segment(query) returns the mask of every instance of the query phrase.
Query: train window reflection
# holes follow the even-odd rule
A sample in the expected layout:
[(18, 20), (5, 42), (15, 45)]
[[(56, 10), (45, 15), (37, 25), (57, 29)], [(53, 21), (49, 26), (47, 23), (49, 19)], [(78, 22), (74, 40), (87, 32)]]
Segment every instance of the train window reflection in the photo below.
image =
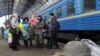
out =
[(68, 4), (67, 9), (68, 7), (67, 12), (67, 16), (72, 16), (76, 13), (75, 12), (74, 4)]
[(84, 13), (92, 11), (95, 11), (96, 5), (96, 0), (84, 0)]
[(47, 21), (47, 16), (44, 16), (44, 21)]
[(57, 14), (57, 18), (61, 18), (62, 16), (62, 12), (61, 8), (62, 7), (58, 8)]

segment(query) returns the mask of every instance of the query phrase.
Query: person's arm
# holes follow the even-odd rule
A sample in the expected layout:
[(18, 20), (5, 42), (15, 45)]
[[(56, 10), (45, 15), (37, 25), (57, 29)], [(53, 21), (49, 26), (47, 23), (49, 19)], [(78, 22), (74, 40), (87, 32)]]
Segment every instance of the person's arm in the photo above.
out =
[(44, 22), (40, 22), (36, 27), (37, 28), (43, 28), (45, 24)]

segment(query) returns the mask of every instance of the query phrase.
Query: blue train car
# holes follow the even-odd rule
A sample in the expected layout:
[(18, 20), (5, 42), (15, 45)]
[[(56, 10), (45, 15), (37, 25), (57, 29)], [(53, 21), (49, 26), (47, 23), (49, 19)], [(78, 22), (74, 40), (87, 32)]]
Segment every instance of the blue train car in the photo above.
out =
[(47, 22), (49, 19), (49, 13), (54, 13), (57, 18), (57, 19), (60, 24), (59, 37), (63, 39), (72, 40), (73, 40), (77, 37), (79, 36), (81, 38), (87, 38), (95, 40), (100, 40), (99, 38), (100, 36), (99, 37), (100, 27), (100, 0), (59, 0), (59, 1), (47, 8), (37, 14), (38, 15), (42, 15)]

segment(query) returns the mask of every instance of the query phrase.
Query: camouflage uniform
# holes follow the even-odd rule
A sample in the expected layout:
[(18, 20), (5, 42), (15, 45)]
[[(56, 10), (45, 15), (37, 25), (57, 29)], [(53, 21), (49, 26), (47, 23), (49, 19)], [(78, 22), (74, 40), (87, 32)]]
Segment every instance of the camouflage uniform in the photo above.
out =
[(32, 41), (34, 38), (34, 28), (29, 28), (29, 37), (28, 41), (30, 42), (30, 46), (32, 47)]
[(42, 47), (43, 43), (43, 38), (44, 40), (43, 35), (42, 29), (43, 29), (45, 24), (43, 20), (40, 22), (39, 23), (37, 26), (36, 25), (34, 30), (35, 32), (35, 39), (37, 46), (38, 47)]

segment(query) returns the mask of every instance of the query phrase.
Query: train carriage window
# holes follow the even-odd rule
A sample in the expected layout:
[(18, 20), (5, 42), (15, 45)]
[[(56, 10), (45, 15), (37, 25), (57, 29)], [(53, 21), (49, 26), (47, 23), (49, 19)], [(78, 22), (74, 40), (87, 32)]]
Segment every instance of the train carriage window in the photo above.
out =
[(74, 4), (68, 4), (67, 8), (68, 8), (67, 12), (67, 16), (72, 16), (76, 13), (75, 12)]
[(47, 16), (44, 16), (44, 21), (47, 21)]
[(53, 13), (53, 10), (52, 10), (50, 11), (49, 12), (49, 13)]
[(61, 8), (62, 7), (58, 8), (57, 14), (57, 18), (61, 18), (62, 16), (62, 12)]
[[(55, 14), (52, 9), (49, 13), (53, 13), (55, 17)], [(49, 17), (50, 19), (50, 16)]]
[(84, 13), (92, 11), (95, 11), (96, 7), (96, 0), (84, 0)]

